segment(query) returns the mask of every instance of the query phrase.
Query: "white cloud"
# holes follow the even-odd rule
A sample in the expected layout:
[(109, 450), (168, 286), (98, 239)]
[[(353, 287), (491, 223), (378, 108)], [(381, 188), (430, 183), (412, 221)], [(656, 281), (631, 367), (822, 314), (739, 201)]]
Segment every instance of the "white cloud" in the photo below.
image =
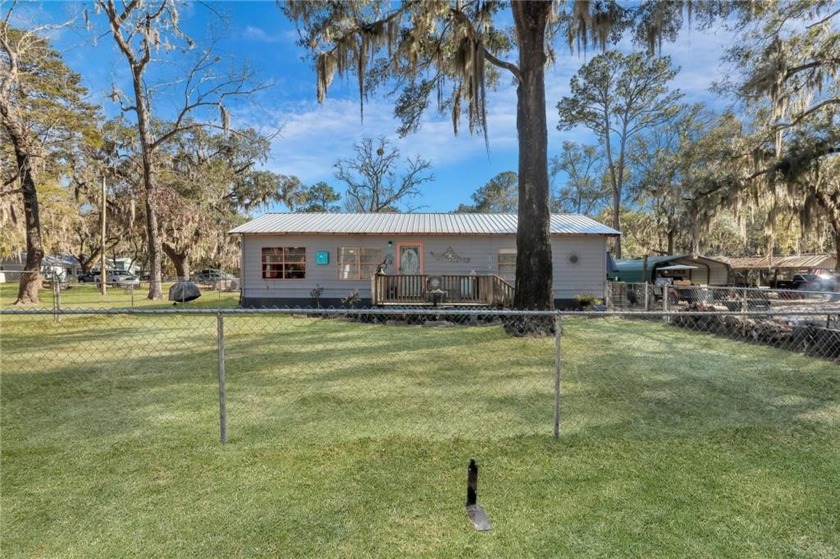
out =
[[(417, 155), (432, 162), (433, 169), (466, 163), (478, 157), (488, 159), (483, 136), (469, 134), (466, 123), (462, 123), (463, 129), (456, 137), (449, 117), (441, 117), (434, 112), (426, 114), (420, 131), (400, 139), (395, 131), (399, 123), (393, 116), (393, 104), (391, 100), (374, 98), (364, 104), (364, 121), (361, 120), (359, 103), (351, 99), (328, 99), (322, 104), (303, 101), (244, 118), (242, 123), (266, 123), (266, 116), (282, 130), (272, 143), (272, 161), (269, 166), (279, 172), (296, 175), (306, 183), (331, 179), (333, 165), (337, 160), (352, 157), (354, 144), (367, 137), (376, 138), (383, 136), (399, 148), (404, 157)], [(490, 157), (516, 148), (515, 106), (491, 97), (488, 107)]]
[(242, 35), (243, 39), (248, 40), (265, 43), (273, 43), (288, 42), (288, 33), (270, 34), (264, 30), (258, 27), (247, 25), (244, 29)]

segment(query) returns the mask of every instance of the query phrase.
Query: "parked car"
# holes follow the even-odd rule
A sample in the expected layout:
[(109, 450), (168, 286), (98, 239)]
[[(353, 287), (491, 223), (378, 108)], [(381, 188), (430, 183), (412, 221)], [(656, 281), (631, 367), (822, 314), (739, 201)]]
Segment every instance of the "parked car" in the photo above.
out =
[(97, 281), (97, 278), (101, 278), (101, 274), (96, 270), (92, 270), (86, 273), (80, 274), (77, 277), (77, 281), (81, 283), (93, 283)]
[(64, 285), (67, 281), (67, 271), (65, 268), (58, 266), (51, 266), (43, 266), (41, 272), (47, 282), (57, 282)]
[(236, 277), (221, 270), (217, 269), (204, 269), (195, 275), (194, 281), (197, 283), (213, 283), (223, 281), (227, 282), (236, 280)]
[[(107, 272), (106, 277), (106, 284), (110, 286), (129, 287), (135, 287), (140, 285), (140, 278), (123, 270), (112, 270)], [(101, 286), (101, 275), (95, 277), (95, 281), (98, 287)]]
[(827, 273), (821, 273), (817, 274), (797, 274), (793, 276), (792, 280), (795, 286), (795, 289), (807, 291), (835, 291), (837, 287), (837, 279), (834, 275)]

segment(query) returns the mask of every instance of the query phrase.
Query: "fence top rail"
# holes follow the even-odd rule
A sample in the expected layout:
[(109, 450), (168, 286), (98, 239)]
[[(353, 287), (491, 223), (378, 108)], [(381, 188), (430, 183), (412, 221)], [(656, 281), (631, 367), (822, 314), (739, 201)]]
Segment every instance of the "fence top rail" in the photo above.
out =
[(49, 315), (56, 316), (89, 315), (126, 315), (149, 316), (171, 315), (236, 316), (271, 315), (294, 315), (351, 317), (370, 316), (409, 316), (413, 315), (426, 316), (433, 315), (443, 317), (451, 316), (546, 317), (582, 317), (586, 318), (619, 317), (645, 317), (643, 318), (697, 316), (701, 317), (728, 316), (751, 317), (788, 317), (835, 316), (840, 321), (840, 312), (829, 310), (772, 310), (695, 311), (685, 310), (669, 311), (653, 310), (649, 311), (637, 310), (574, 311), (564, 310), (519, 310), (515, 309), (477, 308), (462, 309), (444, 308), (389, 307), (385, 308), (352, 309), (334, 308), (270, 308), (248, 309), (244, 308), (226, 309), (186, 309), (182, 308), (162, 309), (65, 309), (58, 310), (44, 309), (0, 309), (0, 316), (26, 316)]
[[(746, 292), (751, 293), (760, 293), (764, 294), (775, 293), (829, 296), (840, 296), (840, 292), (835, 291), (815, 290), (788, 288), (780, 288), (764, 286), (759, 287), (755, 286), (715, 285), (678, 285), (666, 284), (664, 287), (677, 290), (693, 290), (726, 291), (740, 293)], [(652, 283), (638, 282), (609, 282), (614, 285), (622, 285), (644, 287), (646, 286), (659, 288), (663, 286)]]

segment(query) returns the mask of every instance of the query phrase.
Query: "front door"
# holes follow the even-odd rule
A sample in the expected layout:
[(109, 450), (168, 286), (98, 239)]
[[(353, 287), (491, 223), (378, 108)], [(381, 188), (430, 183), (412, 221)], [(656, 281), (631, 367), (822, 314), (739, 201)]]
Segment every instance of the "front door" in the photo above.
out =
[(398, 263), (398, 273), (402, 275), (421, 275), (423, 272), (423, 256), (422, 243), (415, 242), (409, 243), (399, 243), (397, 247)]
[(422, 300), (423, 290), (423, 278), (419, 276), (423, 273), (423, 248), (421, 243), (417, 242), (407, 242), (397, 244), (397, 268), (399, 276), (408, 276), (398, 278), (400, 294), (413, 302)]

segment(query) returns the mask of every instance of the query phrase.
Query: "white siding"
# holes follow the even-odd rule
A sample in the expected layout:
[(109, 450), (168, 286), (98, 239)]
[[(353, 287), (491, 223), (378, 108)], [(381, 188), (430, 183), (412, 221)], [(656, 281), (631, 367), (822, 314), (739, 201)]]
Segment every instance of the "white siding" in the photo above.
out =
[[(606, 285), (606, 238), (602, 236), (564, 236), (552, 237), (552, 253), (554, 273), (553, 278), (554, 299), (573, 299), (576, 294), (591, 294), (603, 299)], [(577, 263), (572, 262), (572, 256), (576, 257)]]

